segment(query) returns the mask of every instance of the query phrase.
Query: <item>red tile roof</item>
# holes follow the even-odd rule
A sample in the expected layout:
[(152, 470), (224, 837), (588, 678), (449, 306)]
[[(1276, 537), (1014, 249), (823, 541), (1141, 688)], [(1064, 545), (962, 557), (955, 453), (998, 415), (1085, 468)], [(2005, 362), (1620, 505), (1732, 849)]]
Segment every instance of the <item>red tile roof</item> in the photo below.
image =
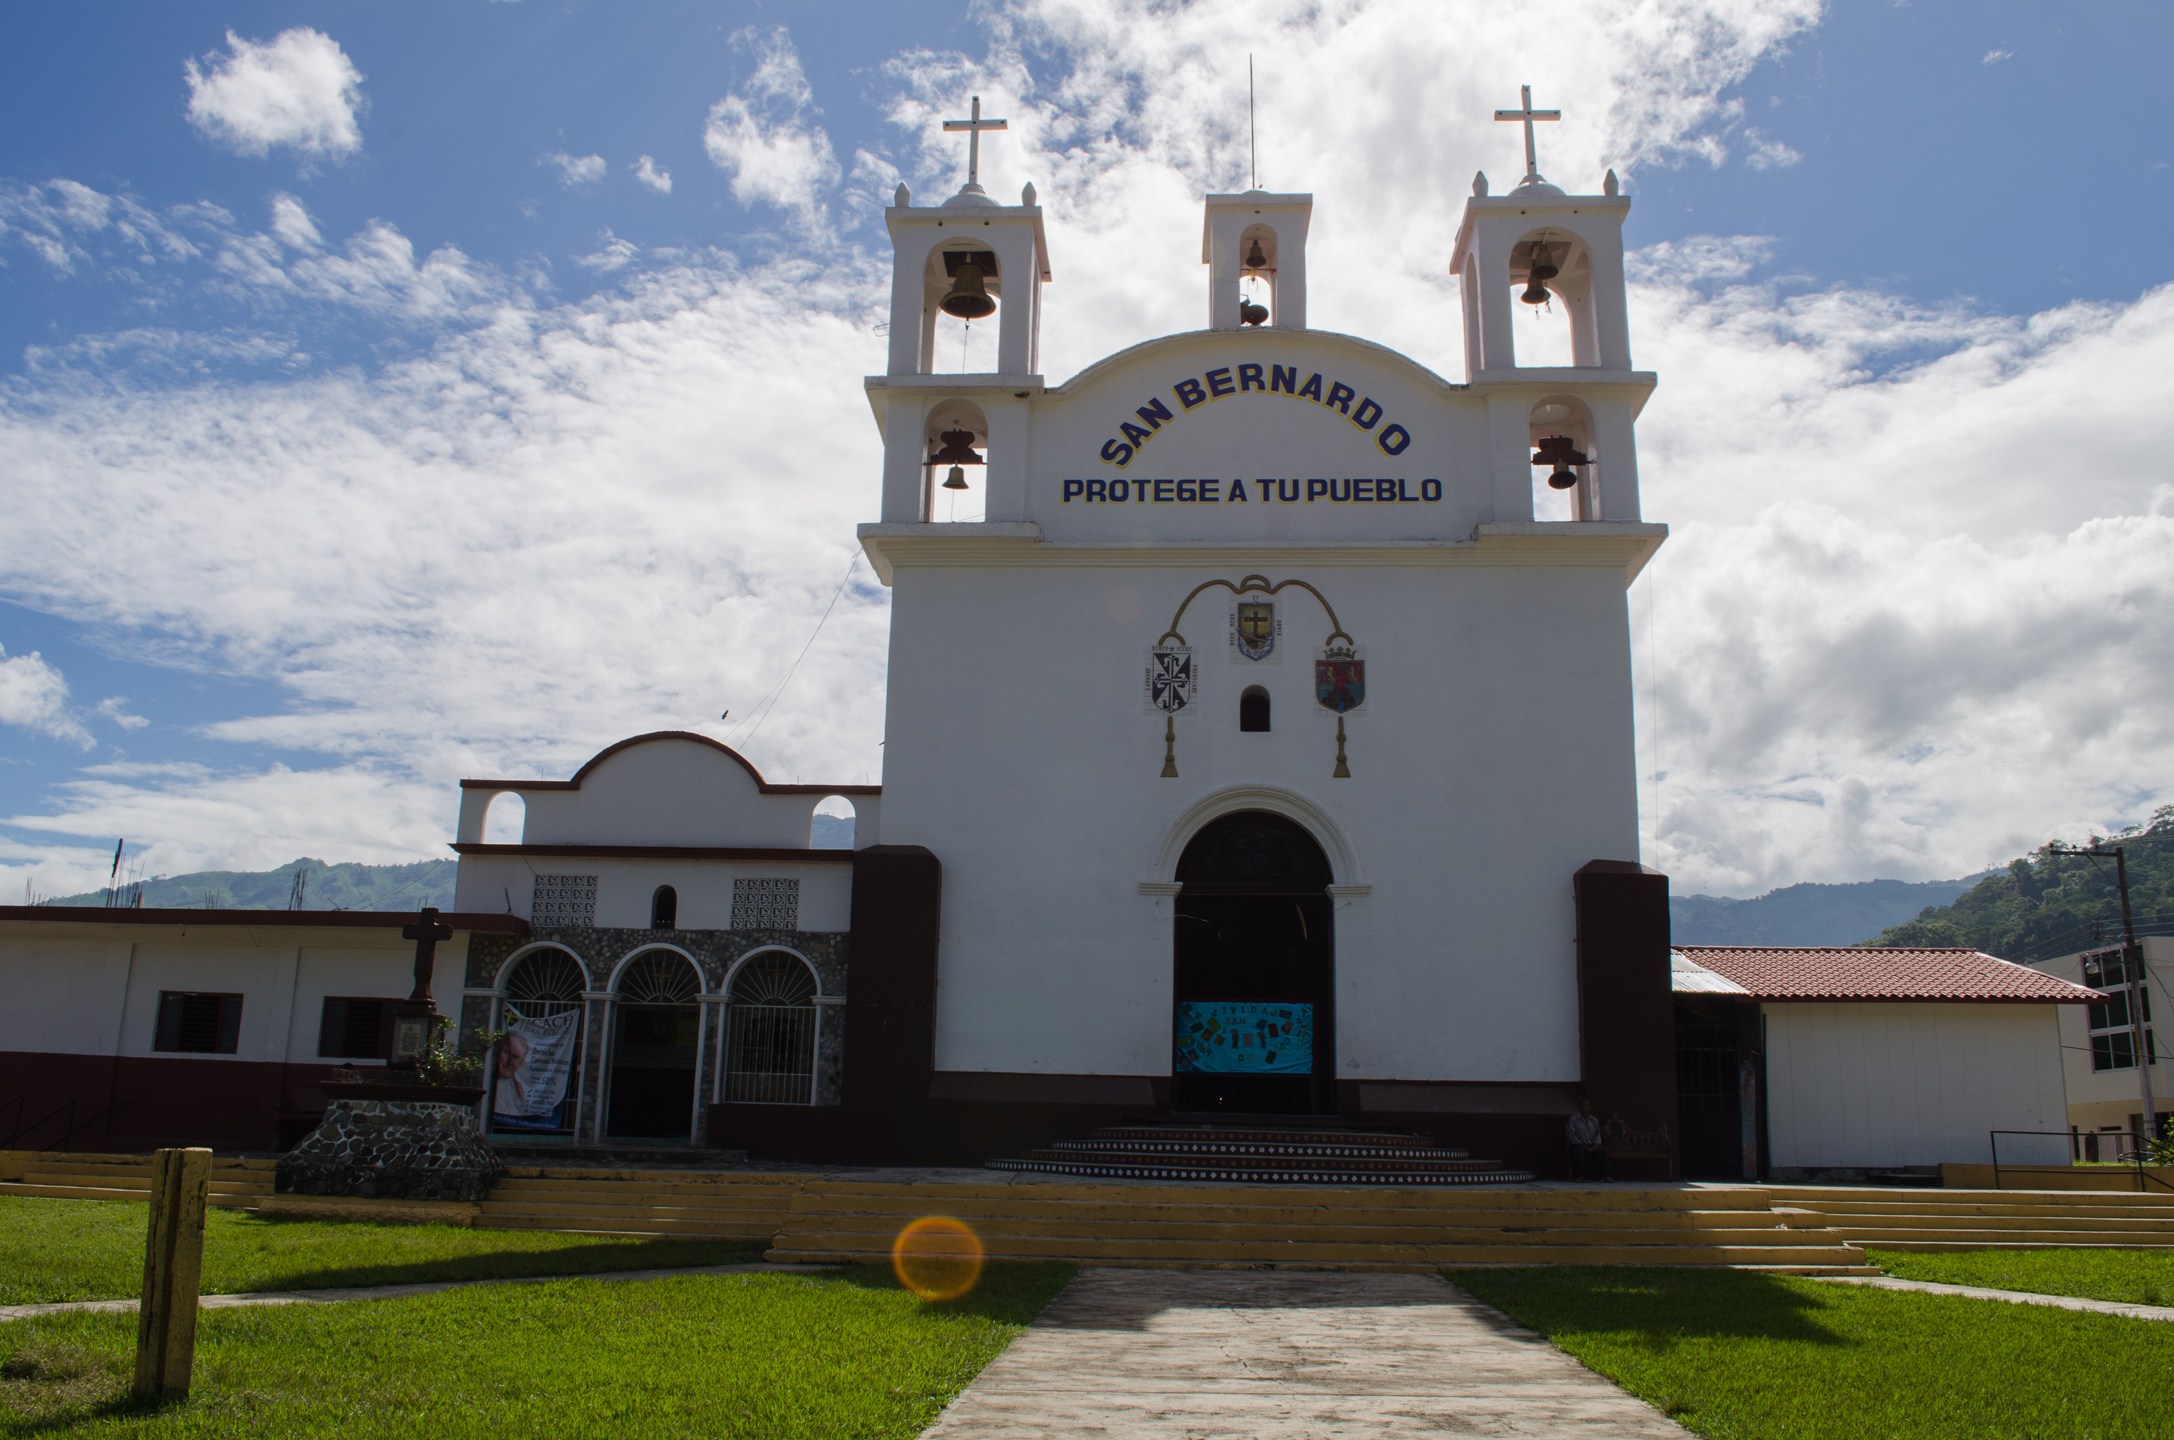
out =
[(1678, 946), (1675, 952), (1743, 987), (1753, 999), (1773, 1001), (1936, 1001), (2055, 1003), (2087, 1003), (2101, 999), (2097, 992), (1968, 948), (1795, 948)]

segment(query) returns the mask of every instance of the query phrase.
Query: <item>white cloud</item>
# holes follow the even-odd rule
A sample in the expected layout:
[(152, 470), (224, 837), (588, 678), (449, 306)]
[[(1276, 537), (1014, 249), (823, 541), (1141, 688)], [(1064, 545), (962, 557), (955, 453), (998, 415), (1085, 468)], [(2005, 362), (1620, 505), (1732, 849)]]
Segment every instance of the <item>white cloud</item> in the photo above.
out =
[(191, 124), (202, 134), (241, 154), (261, 157), (280, 146), (311, 157), (344, 158), (360, 150), (362, 142), (358, 119), (366, 103), (360, 89), (363, 78), (336, 41), (316, 29), (299, 27), (282, 32), (266, 44), (227, 34), (227, 53), (213, 52), (184, 64), (190, 91), (187, 113)]
[(562, 151), (551, 151), (540, 157), (538, 163), (556, 168), (559, 172), (562, 184), (568, 187), (597, 183), (607, 174), (607, 164), (600, 155), (574, 156)]
[(302, 202), (292, 195), (283, 193), (274, 196), (272, 203), (271, 231), (284, 245), (297, 250), (314, 251), (322, 248), (322, 237)]
[(705, 148), (712, 161), (732, 176), (733, 195), (743, 206), (766, 203), (789, 212), (797, 227), (807, 230), (821, 221), (824, 197), (841, 176), (829, 136), (812, 118), (820, 114), (788, 34), (783, 27), (749, 28), (734, 35), (735, 46), (756, 56), (756, 70), (741, 89), (716, 102), (710, 110), (704, 133)]
[(1747, 167), (1756, 170), (1783, 168), (1797, 164), (1803, 159), (1802, 154), (1781, 141), (1766, 138), (1754, 127), (1745, 132), (1745, 138), (1752, 147), (1745, 160)]
[(589, 255), (576, 257), (577, 263), (601, 273), (609, 273), (623, 268), (639, 256), (639, 248), (627, 240), (615, 236), (609, 229), (603, 232), (599, 250)]
[(670, 194), (672, 190), (672, 179), (670, 173), (656, 164), (651, 156), (645, 154), (639, 157), (633, 167), (638, 181), (660, 194)]
[(128, 697), (115, 696), (102, 699), (96, 708), (97, 713), (111, 721), (125, 731), (132, 731), (146, 727), (151, 722), (145, 717), (127, 711)]
[(95, 741), (69, 708), (69, 689), (61, 672), (43, 659), (37, 651), (8, 658), (0, 648), (0, 723), (19, 727), (89, 748)]
[(1987, 51), (1983, 57), (1982, 63), (1989, 67), (2013, 57), (2014, 52), (2004, 49), (1993, 49)]

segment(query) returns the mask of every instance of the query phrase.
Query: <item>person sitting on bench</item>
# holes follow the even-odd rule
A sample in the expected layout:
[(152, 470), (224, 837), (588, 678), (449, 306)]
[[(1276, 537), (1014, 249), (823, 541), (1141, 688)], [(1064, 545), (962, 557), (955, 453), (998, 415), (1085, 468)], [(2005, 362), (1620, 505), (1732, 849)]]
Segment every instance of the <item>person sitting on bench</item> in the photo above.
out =
[(1566, 1126), (1566, 1139), (1569, 1151), (1571, 1181), (1612, 1182), (1602, 1122), (1594, 1115), (1591, 1100), (1581, 1100), (1578, 1113), (1570, 1117)]

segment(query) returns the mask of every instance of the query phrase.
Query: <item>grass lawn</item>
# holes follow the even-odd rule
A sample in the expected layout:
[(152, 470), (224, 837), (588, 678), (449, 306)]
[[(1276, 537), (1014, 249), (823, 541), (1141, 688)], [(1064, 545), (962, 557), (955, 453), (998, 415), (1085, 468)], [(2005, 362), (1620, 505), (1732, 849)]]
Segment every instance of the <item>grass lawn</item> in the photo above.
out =
[(2154, 1249), (2103, 1249), (1995, 1250), (1943, 1253), (1925, 1253), (1867, 1250), (1868, 1261), (1897, 1278), (2089, 1298), (2131, 1304), (2174, 1305), (2174, 1248)]
[[(216, 1208), (207, 1215), (202, 1289), (207, 1293), (351, 1286), (718, 1264), (758, 1259), (767, 1245), (759, 1241), (648, 1240), (521, 1231), (472, 1230), (444, 1225), (389, 1225), (255, 1216)], [(142, 1203), (0, 1196), (0, 1304), (134, 1297), (141, 1289), (147, 1206)]]
[(194, 1387), (188, 1402), (146, 1413), (126, 1404), (136, 1325), (133, 1316), (77, 1313), (0, 1325), (0, 1434), (400, 1437), (621, 1436), (912, 1437), (1067, 1283), (1071, 1266), (992, 1265), (975, 1291), (955, 1302), (927, 1304), (898, 1288), (888, 1271), (865, 1266), (823, 1275), (693, 1276), (642, 1282), (563, 1280), (452, 1291), (410, 1299), (210, 1311), (200, 1317)]
[(1723, 1440), (2043, 1440), (2111, 1440), (2174, 1435), (2174, 1329), (2169, 1324), (1986, 1300), (1878, 1290), (1747, 1272), (1697, 1269), (1564, 1268), (1447, 1271), (1450, 1280), (1553, 1340), (1562, 1349), (1701, 1435)]

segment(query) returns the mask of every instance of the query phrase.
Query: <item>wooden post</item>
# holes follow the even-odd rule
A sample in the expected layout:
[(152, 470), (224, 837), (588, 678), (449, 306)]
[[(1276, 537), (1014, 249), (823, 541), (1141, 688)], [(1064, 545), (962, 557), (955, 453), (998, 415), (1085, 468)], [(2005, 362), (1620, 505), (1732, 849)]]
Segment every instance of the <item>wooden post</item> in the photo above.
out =
[(204, 1148), (160, 1149), (154, 1155), (133, 1394), (139, 1401), (187, 1397), (192, 1373), (211, 1150)]

